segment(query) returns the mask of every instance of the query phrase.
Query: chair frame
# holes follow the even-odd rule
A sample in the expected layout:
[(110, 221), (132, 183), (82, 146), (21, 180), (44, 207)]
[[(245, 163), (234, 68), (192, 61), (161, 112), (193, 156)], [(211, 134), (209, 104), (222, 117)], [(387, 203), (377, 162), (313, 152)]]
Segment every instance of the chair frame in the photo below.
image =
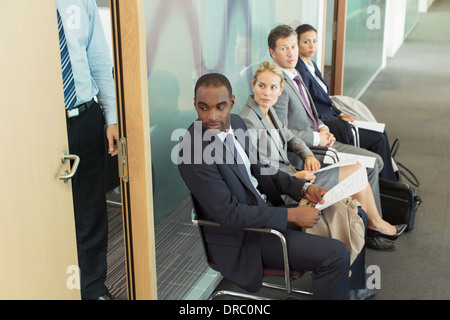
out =
[[(275, 235), (280, 240), (283, 252), (284, 268), (284, 276), (285, 286), (267, 282), (263, 282), (261, 286), (268, 288), (285, 291), (288, 296), (294, 292), (300, 294), (311, 296), (313, 295), (313, 293), (305, 291), (292, 287), (291, 280), (291, 273), (289, 265), (289, 260), (286, 240), (283, 234), (277, 230), (266, 228), (245, 228), (243, 231)], [(212, 267), (213, 263), (209, 255), (202, 228), (207, 227), (221, 228), (220, 224), (205, 220), (198, 219), (196, 212), (197, 205), (192, 195), (190, 195), (193, 203), (192, 216), (192, 223), (198, 227), (206, 259), (209, 267), (219, 272), (216, 268)], [(221, 290), (213, 293), (209, 298), (210, 301), (217, 297), (227, 295), (245, 299), (260, 300), (273, 300), (270, 299), (254, 295), (231, 291), (225, 290)]]
[(335, 148), (331, 147), (311, 146), (309, 148), (313, 153), (315, 155), (319, 155), (324, 157), (330, 157), (332, 162), (335, 163), (339, 162), (340, 161), (339, 157), (338, 152)]

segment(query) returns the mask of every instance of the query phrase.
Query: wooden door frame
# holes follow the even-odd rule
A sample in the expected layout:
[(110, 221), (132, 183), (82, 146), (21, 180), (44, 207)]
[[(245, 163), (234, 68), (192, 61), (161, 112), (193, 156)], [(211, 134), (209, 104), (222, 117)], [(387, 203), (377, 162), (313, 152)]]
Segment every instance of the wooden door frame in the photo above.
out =
[(330, 95), (343, 95), (344, 78), (344, 67), (345, 51), (346, 29), (347, 7), (347, 0), (334, 0), (333, 38), (333, 46), (332, 63), (331, 74)]
[(324, 0), (322, 2), (323, 7), (321, 13), (319, 9), (319, 16), (322, 16), (322, 21), (321, 25), (319, 19), (318, 30), (322, 30), (322, 35), (321, 39), (318, 39), (321, 46), (320, 53), (318, 50), (317, 54), (320, 54), (320, 60), (321, 61), (320, 66), (319, 66), (323, 76), (325, 73), (325, 58), (326, 38), (327, 16), (327, 2), (328, 1)]
[(157, 300), (157, 294), (154, 226), (153, 217), (153, 207), (150, 138), (146, 52), (145, 10), (144, 0), (110, 0), (113, 40), (116, 89), (119, 126), (121, 141), (120, 145), (119, 170), (123, 172), (121, 176), (121, 187), (127, 280), (128, 300)]

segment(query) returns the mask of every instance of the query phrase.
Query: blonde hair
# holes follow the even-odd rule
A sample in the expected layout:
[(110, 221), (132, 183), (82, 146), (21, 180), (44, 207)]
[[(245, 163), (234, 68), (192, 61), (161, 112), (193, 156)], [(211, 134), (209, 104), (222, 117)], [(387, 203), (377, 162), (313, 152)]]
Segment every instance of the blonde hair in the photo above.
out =
[(273, 62), (269, 61), (265, 61), (258, 66), (254, 74), (253, 80), (253, 84), (256, 84), (258, 76), (263, 72), (268, 71), (272, 72), (280, 77), (280, 88), (284, 87), (284, 75), (282, 69), (278, 65)]

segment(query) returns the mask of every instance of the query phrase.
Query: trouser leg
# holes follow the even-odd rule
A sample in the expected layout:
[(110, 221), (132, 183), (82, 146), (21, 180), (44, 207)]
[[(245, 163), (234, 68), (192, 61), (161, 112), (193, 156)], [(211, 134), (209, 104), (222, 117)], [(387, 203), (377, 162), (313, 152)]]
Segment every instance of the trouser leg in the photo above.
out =
[(77, 172), (72, 180), (72, 184), (76, 231), (78, 258), (80, 270), (81, 294), (83, 299), (94, 299), (108, 292), (104, 284), (106, 277), (106, 261), (108, 229), (105, 188), (105, 168), (104, 123), (102, 111), (98, 105), (94, 104), (89, 110), (77, 117), (67, 121), (70, 153), (80, 156), (80, 162)]
[(382, 159), (384, 163), (384, 167), (380, 172), (380, 178), (396, 181), (398, 180), (395, 174), (394, 169), (392, 163), (392, 157), (390, 148), (389, 143), (386, 132), (382, 133), (372, 131), (368, 130), (361, 129), (359, 130), (360, 138), (360, 147), (373, 152), (379, 155)]
[[(312, 271), (313, 287), (314, 298), (318, 300), (344, 300), (349, 298), (349, 277), (350, 259), (349, 252), (343, 242), (334, 239), (308, 234), (294, 230), (288, 230), (285, 234), (288, 247), (288, 253), (290, 266), (294, 269)], [(270, 235), (262, 235), (261, 249), (262, 251), (263, 264), (268, 267), (283, 268), (283, 260), (281, 244), (277, 237)]]

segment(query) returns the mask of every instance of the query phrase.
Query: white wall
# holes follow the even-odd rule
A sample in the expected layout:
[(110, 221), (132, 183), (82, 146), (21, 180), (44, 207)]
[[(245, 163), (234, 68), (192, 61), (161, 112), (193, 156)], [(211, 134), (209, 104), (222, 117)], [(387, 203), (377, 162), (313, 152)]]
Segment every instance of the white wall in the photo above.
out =
[(433, 4), (435, 0), (419, 0), (419, 12), (424, 13), (426, 13), (431, 5)]
[(103, 28), (108, 45), (108, 46), (110, 50), (111, 59), (114, 60), (113, 57), (112, 36), (111, 14), (109, 7), (99, 7), (98, 9)]
[(404, 42), (405, 32), (406, 11), (407, 7), (407, 0), (386, 0), (386, 16), (385, 25), (384, 54), (384, 59), (383, 68), (385, 64), (388, 57), (393, 57)]

